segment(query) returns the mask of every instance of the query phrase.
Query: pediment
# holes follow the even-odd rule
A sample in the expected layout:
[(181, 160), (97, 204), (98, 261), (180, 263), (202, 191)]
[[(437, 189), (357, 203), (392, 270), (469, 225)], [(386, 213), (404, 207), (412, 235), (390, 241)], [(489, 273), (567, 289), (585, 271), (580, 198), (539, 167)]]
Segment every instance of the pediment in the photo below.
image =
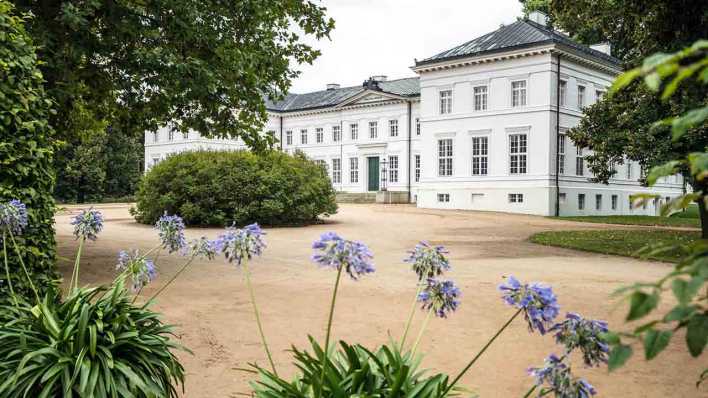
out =
[(379, 91), (371, 90), (366, 90), (350, 98), (337, 106), (340, 107), (347, 106), (364, 105), (368, 105), (387, 102), (392, 101), (397, 101), (403, 99), (400, 96), (392, 94)]

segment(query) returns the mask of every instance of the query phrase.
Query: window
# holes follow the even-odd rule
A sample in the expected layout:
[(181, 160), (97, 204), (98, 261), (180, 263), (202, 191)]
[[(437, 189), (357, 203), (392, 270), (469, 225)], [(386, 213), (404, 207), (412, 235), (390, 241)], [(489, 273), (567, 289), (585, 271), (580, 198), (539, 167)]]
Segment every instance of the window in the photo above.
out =
[(333, 158), (335, 159), (332, 159), (332, 182), (336, 184), (342, 183), (341, 182), (341, 159), (337, 158)]
[(332, 126), (332, 134), (333, 142), (340, 142), (341, 140), (341, 130), (340, 126), (336, 125), (334, 126)]
[(393, 137), (397, 137), (398, 135), (398, 120), (389, 120), (389, 128), (390, 136)]
[(611, 209), (613, 210), (617, 210), (618, 200), (618, 195), (612, 195), (611, 198)]
[(559, 98), (560, 106), (566, 106), (567, 104), (567, 81), (563, 80), (560, 81), (559, 94)]
[(566, 200), (566, 193), (559, 193), (559, 203), (561, 204), (565, 204)]
[(558, 173), (560, 174), (564, 174), (565, 172), (565, 153), (566, 141), (566, 137), (563, 133), (559, 137), (558, 163)]
[(416, 127), (416, 135), (420, 137), (421, 131), (420, 119), (418, 118), (415, 119)]
[(601, 90), (595, 90), (595, 93), (596, 101), (600, 101), (604, 96), (605, 95), (605, 91)]
[(357, 140), (358, 138), (358, 125), (357, 123), (354, 123), (350, 124), (350, 136), (351, 140)]
[(323, 128), (316, 128), (316, 143), (322, 143), (324, 134), (323, 133)]
[(185, 140), (189, 139), (189, 132), (184, 132), (183, 135), (183, 139)]
[(439, 92), (440, 110), (440, 114), (448, 114), (452, 112), (452, 90), (442, 90)]
[(579, 194), (578, 197), (578, 209), (580, 210), (584, 210), (585, 206), (585, 194)]
[(174, 132), (173, 130), (169, 130), (168, 133), (168, 139), (169, 141), (173, 141), (174, 139)]
[(324, 168), (326, 170), (327, 170), (327, 166), (325, 160), (319, 159), (315, 159), (314, 162), (317, 166)]
[(369, 135), (371, 139), (376, 139), (378, 135), (377, 129), (378, 125), (379, 124), (375, 121), (371, 121), (370, 123), (369, 121)]
[(583, 152), (583, 148), (578, 147), (576, 150), (576, 175), (579, 176), (583, 176), (584, 174), (584, 163)]
[(526, 80), (522, 80), (520, 81), (516, 81), (512, 82), (512, 107), (525, 106), (527, 102), (526, 95), (527, 97)]
[(437, 197), (438, 202), (445, 203), (450, 202), (450, 197), (449, 193), (439, 193), (438, 192)]
[(358, 183), (358, 179), (359, 175), (358, 170), (358, 166), (359, 162), (357, 157), (352, 157), (354, 158), (350, 158), (350, 182), (353, 183)]
[(527, 134), (513, 134), (509, 136), (510, 140), (510, 174), (525, 174), (527, 171)]
[(629, 161), (627, 161), (626, 179), (631, 180), (632, 178), (632, 163)]
[(302, 129), (300, 130), (301, 138), (301, 144), (307, 144), (308, 142), (308, 133), (307, 129)]
[(438, 176), (452, 176), (453, 150), (453, 139), (439, 139), (438, 142), (438, 159), (439, 167)]
[(487, 86), (478, 86), (473, 88), (474, 96), (474, 111), (482, 111), (487, 110)]
[(156, 143), (159, 141), (159, 134), (156, 130), (156, 132), (153, 132), (153, 142)]
[(153, 166), (159, 163), (160, 159), (159, 156), (157, 156), (152, 158), (152, 166)]
[(509, 203), (523, 203), (524, 199), (523, 194), (517, 193), (511, 193), (513, 194), (508, 194), (508, 199)]
[(580, 85), (578, 85), (578, 108), (581, 109), (585, 106), (585, 92), (586, 90), (584, 86)]
[(488, 137), (472, 137), (472, 175), (487, 175), (488, 171)]
[(600, 194), (596, 194), (595, 197), (595, 206), (596, 210), (602, 210), (602, 195)]
[(415, 182), (419, 182), (420, 181), (421, 171), (421, 157), (419, 154), (415, 154), (417, 155), (414, 155), (414, 160), (415, 178)]
[(398, 169), (399, 164), (397, 155), (393, 155), (389, 156), (389, 182), (394, 183), (398, 182), (399, 172), (399, 167)]
[(289, 131), (286, 131), (286, 145), (292, 145), (293, 143), (293, 134), (291, 130), (287, 130)]

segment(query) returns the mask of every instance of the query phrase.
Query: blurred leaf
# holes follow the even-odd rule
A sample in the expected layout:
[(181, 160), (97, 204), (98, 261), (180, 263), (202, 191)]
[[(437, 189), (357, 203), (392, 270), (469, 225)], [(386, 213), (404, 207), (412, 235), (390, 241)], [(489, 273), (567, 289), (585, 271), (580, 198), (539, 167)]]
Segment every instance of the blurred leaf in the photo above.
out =
[(692, 317), (687, 326), (686, 339), (687, 345), (692, 356), (697, 357), (702, 353), (708, 341), (708, 316), (703, 314)]
[(644, 316), (653, 310), (657, 306), (659, 299), (657, 293), (648, 294), (640, 291), (636, 291), (630, 295), (630, 310), (627, 316), (627, 320), (630, 321), (638, 319)]
[(645, 359), (650, 360), (657, 356), (658, 354), (666, 348), (672, 336), (672, 331), (659, 331), (652, 329), (645, 334), (644, 339)]
[(632, 348), (627, 345), (618, 345), (613, 347), (609, 354), (608, 363), (608, 367), (609, 371), (615, 370), (624, 365), (631, 356), (633, 352)]

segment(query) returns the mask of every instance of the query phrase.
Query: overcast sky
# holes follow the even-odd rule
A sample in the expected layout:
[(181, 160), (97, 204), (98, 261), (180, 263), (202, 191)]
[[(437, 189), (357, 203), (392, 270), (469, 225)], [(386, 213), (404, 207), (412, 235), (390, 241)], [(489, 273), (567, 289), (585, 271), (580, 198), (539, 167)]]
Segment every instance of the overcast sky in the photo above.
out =
[(338, 83), (344, 86), (358, 85), (371, 75), (385, 74), (391, 79), (416, 75), (408, 68), (414, 64), (414, 58), (423, 59), (494, 30), (502, 24), (513, 23), (522, 12), (519, 0), (322, 0), (330, 16), (335, 19), (336, 25), (330, 40), (307, 41), (323, 53), (313, 64), (299, 67), (302, 73), (293, 83), (291, 92), (300, 93), (324, 89), (327, 83)]

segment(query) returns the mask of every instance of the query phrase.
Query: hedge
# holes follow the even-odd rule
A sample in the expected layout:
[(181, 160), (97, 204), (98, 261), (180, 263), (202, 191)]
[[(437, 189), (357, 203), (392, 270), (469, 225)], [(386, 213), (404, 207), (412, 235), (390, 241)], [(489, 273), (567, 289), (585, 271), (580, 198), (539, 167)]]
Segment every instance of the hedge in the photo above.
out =
[[(38, 287), (43, 290), (57, 278), (55, 267), (55, 245), (53, 218), (55, 206), (52, 196), (55, 180), (53, 169), (53, 158), (54, 148), (51, 138), (52, 131), (47, 120), (52, 105), (43, 88), (43, 78), (37, 66), (38, 62), (32, 42), (24, 28), (25, 16), (18, 16), (9, 2), (0, 0), (0, 202), (18, 199), (27, 205), (29, 226), (18, 240), (21, 253)], [(27, 293), (27, 281), (21, 273), (16, 253), (11, 245), (8, 249), (11, 274), (16, 290)], [(3, 271), (0, 277), (0, 293), (6, 294), (7, 285)]]
[(316, 222), (319, 217), (334, 214), (337, 210), (334, 191), (324, 167), (317, 165), (300, 153), (293, 155), (275, 151), (259, 154), (246, 151), (225, 152), (200, 150), (172, 155), (150, 169), (141, 179), (136, 197), (138, 202), (132, 211), (137, 221), (148, 224), (154, 223), (164, 212), (180, 215), (188, 225), (210, 226), (241, 225), (256, 222), (266, 225), (298, 225)]

